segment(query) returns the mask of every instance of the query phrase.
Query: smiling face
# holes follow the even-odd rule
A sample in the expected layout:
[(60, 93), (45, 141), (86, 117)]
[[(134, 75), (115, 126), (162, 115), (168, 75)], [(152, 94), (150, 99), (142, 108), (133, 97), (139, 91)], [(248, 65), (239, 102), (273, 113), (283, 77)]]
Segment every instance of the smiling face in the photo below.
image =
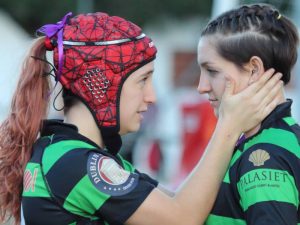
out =
[(155, 103), (156, 99), (152, 81), (152, 77), (154, 69), (154, 63), (150, 62), (133, 73), (127, 78), (123, 85), (121, 93), (120, 102), (120, 129), (119, 134), (122, 135), (126, 134), (126, 133), (138, 131), (143, 117), (142, 113), (147, 111), (149, 104)]
[(214, 44), (216, 40), (210, 36), (205, 36), (200, 39), (198, 46), (198, 61), (200, 68), (200, 81), (198, 87), (198, 92), (202, 94), (207, 94), (210, 102), (214, 110), (215, 115), (218, 117), (218, 113), (221, 100), (225, 89), (226, 77), (230, 77), (234, 80), (235, 84), (235, 94), (246, 88), (248, 85), (251, 74), (249, 71), (242, 69), (238, 67), (233, 63), (225, 59), (219, 55), (216, 49)]

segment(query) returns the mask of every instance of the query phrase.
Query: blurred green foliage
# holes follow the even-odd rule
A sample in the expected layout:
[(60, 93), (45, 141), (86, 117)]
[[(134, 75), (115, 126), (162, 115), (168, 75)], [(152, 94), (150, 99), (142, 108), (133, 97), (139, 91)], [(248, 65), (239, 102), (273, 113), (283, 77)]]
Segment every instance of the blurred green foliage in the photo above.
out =
[[(171, 17), (181, 19), (185, 17), (196, 16), (209, 17), (211, 12), (212, 4), (213, 0), (48, 0), (0, 0), (0, 8), (8, 12), (29, 34), (33, 35), (35, 30), (46, 23), (53, 23), (60, 20), (65, 13), (72, 11), (74, 14), (79, 13), (84, 13), (89, 7), (83, 7), (91, 2), (93, 6), (91, 11), (103, 11), (108, 13), (111, 15), (117, 15), (128, 19), (142, 26), (146, 23), (160, 23), (161, 19), (165, 17)], [(240, 4), (245, 4), (263, 2), (272, 4), (284, 12), (289, 12), (292, 4), (292, 0), (240, 0)]]
[[(92, 0), (94, 8), (93, 11), (103, 11), (108, 13), (111, 15), (117, 15), (128, 19), (142, 26), (146, 23), (158, 23), (162, 17), (171, 16), (181, 19), (180, 18), (191, 16), (208, 16), (210, 15), (212, 0), (133, 0)], [(0, 8), (8, 12), (29, 34), (33, 34), (36, 29), (47, 23), (52, 23), (60, 20), (63, 15), (70, 11), (74, 13), (82, 13), (82, 10), (78, 9), (78, 6), (85, 4), (85, 0), (51, 0), (47, 1), (39, 0), (0, 0)]]
[(274, 6), (278, 9), (283, 13), (286, 14), (290, 14), (292, 9), (293, 1), (294, 0), (240, 0), (241, 5), (242, 4), (246, 4), (263, 3), (270, 4)]

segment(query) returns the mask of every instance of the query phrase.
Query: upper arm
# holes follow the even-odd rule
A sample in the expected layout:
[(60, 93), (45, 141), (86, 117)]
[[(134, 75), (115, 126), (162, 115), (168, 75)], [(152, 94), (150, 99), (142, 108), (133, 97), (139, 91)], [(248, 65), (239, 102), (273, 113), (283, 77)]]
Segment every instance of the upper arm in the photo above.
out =
[[(194, 218), (188, 217), (183, 216), (185, 215), (189, 215), (189, 213), (185, 213), (184, 210), (175, 200), (164, 193), (157, 188), (155, 188), (149, 195), (141, 205), (135, 212), (126, 222), (125, 224), (130, 225), (145, 225), (168, 224), (177, 225), (188, 224), (195, 224)], [(203, 221), (205, 220), (206, 216), (203, 216)], [(199, 209), (199, 215), (201, 210)], [(199, 217), (195, 215), (194, 217)]]
[(46, 176), (53, 193), (67, 211), (84, 217), (93, 218), (98, 217), (104, 219), (110, 224), (123, 224), (142, 203), (149, 194), (155, 188), (155, 184), (149, 182), (146, 177), (141, 174), (125, 170), (113, 159), (98, 152), (93, 152), (82, 150), (78, 150), (65, 155), (50, 169)]
[(170, 197), (174, 197), (175, 195), (175, 193), (167, 189), (167, 188), (160, 184), (158, 184), (157, 188), (164, 193)]

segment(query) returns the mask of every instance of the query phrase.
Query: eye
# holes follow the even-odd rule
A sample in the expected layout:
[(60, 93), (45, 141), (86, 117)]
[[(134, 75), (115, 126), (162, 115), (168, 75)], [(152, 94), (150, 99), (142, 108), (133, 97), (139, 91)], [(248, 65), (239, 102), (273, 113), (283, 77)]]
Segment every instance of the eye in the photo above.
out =
[(146, 82), (148, 77), (143, 77), (145, 78), (143, 78), (138, 82), (142, 85), (145, 85)]
[(214, 76), (218, 73), (218, 71), (213, 69), (207, 68), (207, 73), (208, 71), (209, 75)]

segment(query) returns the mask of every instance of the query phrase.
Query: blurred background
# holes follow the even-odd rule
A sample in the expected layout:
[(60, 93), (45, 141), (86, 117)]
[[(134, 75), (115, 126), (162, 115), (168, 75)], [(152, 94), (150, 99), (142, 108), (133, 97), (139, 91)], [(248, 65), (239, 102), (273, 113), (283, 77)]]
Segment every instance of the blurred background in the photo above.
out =
[[(4, 120), (9, 110), (10, 101), (15, 87), (22, 60), (29, 48), (35, 35), (35, 30), (46, 23), (54, 23), (60, 20), (67, 12), (80, 13), (102, 11), (128, 19), (143, 27), (145, 33), (153, 39), (159, 50), (157, 59), (154, 80), (158, 101), (145, 116), (141, 131), (135, 134), (131, 134), (124, 137), (124, 146), (121, 153), (140, 170), (149, 173), (171, 189), (175, 189), (186, 176), (200, 158), (214, 128), (216, 120), (208, 103), (205, 96), (200, 96), (196, 90), (199, 79), (199, 71), (196, 59), (196, 49), (201, 30), (209, 20), (224, 11), (241, 4), (256, 3), (269, 3), (279, 8), (281, 12), (291, 18), (300, 27), (300, 0), (271, 0), (267, 1), (225, 0), (126, 0), (53, 0), (49, 1), (33, 0), (0, 0), (0, 25), (1, 29), (0, 42), (0, 121)], [(300, 96), (300, 69), (298, 63), (293, 73), (293, 79), (290, 85), (286, 88), (287, 96), (294, 99), (293, 111), (294, 117), (300, 121), (300, 109), (298, 96)], [(49, 118), (60, 118), (61, 114), (52, 109)], [(54, 95), (60, 90), (56, 89)]]

